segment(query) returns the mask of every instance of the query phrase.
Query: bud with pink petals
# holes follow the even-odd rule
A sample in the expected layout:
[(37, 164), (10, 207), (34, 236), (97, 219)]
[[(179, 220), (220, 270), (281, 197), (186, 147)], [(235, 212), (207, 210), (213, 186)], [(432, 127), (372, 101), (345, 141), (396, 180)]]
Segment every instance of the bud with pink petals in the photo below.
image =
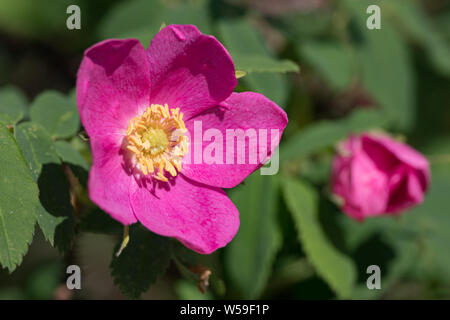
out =
[(382, 134), (369, 134), (365, 133), (358, 136), (351, 136), (339, 146), (339, 153), (334, 159), (332, 169), (332, 191), (343, 200), (342, 210), (351, 217), (361, 221), (367, 217), (383, 215), (395, 215), (422, 202), (430, 181), (430, 172), (429, 163), (423, 155), (409, 146)]

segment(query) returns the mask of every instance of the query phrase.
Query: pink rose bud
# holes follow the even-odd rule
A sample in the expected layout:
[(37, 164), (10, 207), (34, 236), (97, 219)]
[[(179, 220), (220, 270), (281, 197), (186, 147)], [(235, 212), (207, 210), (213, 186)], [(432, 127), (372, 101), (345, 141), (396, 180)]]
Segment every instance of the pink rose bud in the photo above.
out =
[(351, 136), (339, 146), (339, 153), (334, 159), (332, 169), (332, 192), (343, 199), (342, 209), (346, 214), (355, 219), (361, 221), (368, 217), (389, 214), (397, 214), (422, 202), (424, 198), (424, 194), (429, 185), (431, 176), (428, 162), (424, 156), (407, 145), (382, 134), (369, 134), (365, 133), (359, 136)]

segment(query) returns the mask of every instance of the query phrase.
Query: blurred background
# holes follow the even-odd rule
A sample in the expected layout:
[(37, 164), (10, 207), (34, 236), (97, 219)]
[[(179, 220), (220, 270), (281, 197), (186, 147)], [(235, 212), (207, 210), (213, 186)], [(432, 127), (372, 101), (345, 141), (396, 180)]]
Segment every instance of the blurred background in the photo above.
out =
[[(280, 175), (272, 177), (254, 174), (242, 185), (228, 192), (241, 214), (241, 226), (238, 234), (230, 245), (209, 256), (183, 252), (186, 259), (175, 258), (154, 284), (140, 289), (143, 299), (218, 299), (222, 298), (309, 299), (450, 299), (450, 1), (446, 0), (277, 0), (128, 0), (40, 0), (0, 0), (0, 115), (3, 101), (12, 95), (27, 111), (41, 93), (48, 90), (58, 91), (73, 104), (76, 73), (85, 49), (106, 38), (138, 38), (146, 47), (163, 24), (195, 24), (202, 32), (216, 36), (230, 52), (238, 69), (248, 73), (239, 80), (238, 91), (250, 90), (262, 93), (276, 102), (288, 113), (289, 121), (280, 146)], [(122, 279), (110, 271), (113, 253), (121, 239), (122, 228), (88, 201), (85, 186), (90, 159), (89, 145), (81, 127), (77, 134), (63, 138), (81, 157), (73, 171), (78, 180), (76, 191), (71, 190), (72, 202), (75, 206), (75, 236), (67, 248), (52, 248), (37, 226), (33, 242), (21, 265), (11, 274), (5, 269), (0, 269), (0, 299), (122, 299), (132, 296)], [(330, 194), (329, 175), (334, 145), (350, 133), (373, 129), (384, 130), (413, 146), (427, 156), (432, 166), (432, 184), (424, 204), (399, 217), (369, 219), (362, 224), (352, 221), (339, 210)], [(298, 196), (305, 203), (315, 198), (314, 214), (309, 217), (293, 208), (283, 184), (284, 176), (295, 177), (306, 186)], [(80, 265), (82, 272), (82, 290), (70, 291), (65, 287), (66, 267), (71, 264)], [(382, 290), (368, 290), (366, 267), (372, 264), (380, 265), (382, 275)], [(381, 30), (366, 29), (367, 8), (371, 3), (381, 6)], [(81, 10), (81, 30), (67, 30), (67, 6), (77, 4)], [(211, 271), (208, 287), (201, 275), (206, 269)]]

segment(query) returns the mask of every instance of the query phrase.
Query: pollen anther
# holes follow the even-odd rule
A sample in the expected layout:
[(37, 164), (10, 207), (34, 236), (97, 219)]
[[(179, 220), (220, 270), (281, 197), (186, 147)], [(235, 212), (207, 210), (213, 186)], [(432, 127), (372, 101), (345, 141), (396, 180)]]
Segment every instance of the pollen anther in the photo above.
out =
[(127, 142), (126, 149), (129, 150), (136, 161), (136, 167), (145, 175), (150, 175), (154, 178), (161, 181), (168, 181), (164, 173), (167, 172), (174, 177), (181, 171), (182, 165), (182, 158), (189, 150), (189, 140), (186, 134), (187, 130), (183, 120), (183, 115), (178, 108), (169, 109), (167, 104), (163, 105), (153, 104), (146, 109), (142, 115), (133, 118), (130, 122), (127, 131)]

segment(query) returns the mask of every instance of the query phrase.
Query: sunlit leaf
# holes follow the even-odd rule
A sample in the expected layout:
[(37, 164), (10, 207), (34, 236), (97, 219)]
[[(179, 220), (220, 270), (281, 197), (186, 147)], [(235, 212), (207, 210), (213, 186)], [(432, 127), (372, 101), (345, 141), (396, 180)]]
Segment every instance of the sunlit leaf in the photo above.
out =
[(0, 124), (0, 230), (0, 264), (11, 272), (21, 263), (23, 257), (28, 250), (28, 246), (32, 241), (36, 219), (35, 209), (39, 204), (39, 191), (36, 183), (33, 179), (27, 165), (19, 148), (13, 137), (9, 131), (4, 125)]
[(80, 122), (77, 107), (73, 102), (73, 100), (56, 91), (45, 91), (38, 96), (32, 103), (30, 114), (32, 121), (40, 124), (48, 131), (53, 138), (67, 138), (76, 134), (79, 128)]
[(44, 128), (37, 124), (29, 122), (24, 122), (17, 126), (15, 133), (17, 141), (21, 149), (31, 171), (34, 179), (38, 184), (40, 192), (39, 195), (40, 205), (36, 207), (36, 214), (38, 223), (45, 237), (51, 244), (56, 246), (59, 250), (64, 251), (68, 249), (71, 245), (74, 234), (74, 212), (70, 202), (69, 189), (68, 183), (52, 141), (49, 134)]
[(14, 87), (6, 87), (0, 88), (0, 121), (7, 125), (14, 125), (19, 121), (27, 114), (28, 110), (26, 97), (24, 95), (20, 90)]

